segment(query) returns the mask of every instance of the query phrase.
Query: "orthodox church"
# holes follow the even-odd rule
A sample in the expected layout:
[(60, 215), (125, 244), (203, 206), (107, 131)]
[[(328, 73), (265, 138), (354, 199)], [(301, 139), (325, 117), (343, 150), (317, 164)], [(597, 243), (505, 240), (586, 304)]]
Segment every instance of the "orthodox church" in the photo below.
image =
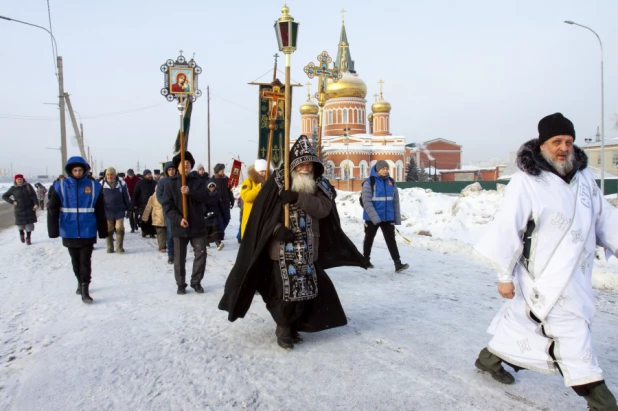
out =
[[(344, 22), (343, 21), (335, 66), (341, 70), (343, 77), (336, 82), (328, 79), (326, 90), (326, 100), (323, 110), (323, 130), (322, 145), (325, 161), (325, 177), (334, 180), (362, 180), (368, 177), (372, 166), (379, 160), (385, 160), (390, 166), (390, 175), (397, 181), (404, 181), (406, 166), (411, 155), (416, 155), (416, 147), (406, 147), (405, 136), (393, 135), (390, 130), (390, 120), (391, 104), (383, 98), (383, 81), (380, 80), (380, 93), (375, 95), (375, 101), (367, 113), (367, 86), (355, 70), (355, 65), (351, 55)], [(307, 101), (300, 106), (302, 134), (310, 136), (317, 131), (318, 124), (319, 106), (313, 101), (309, 92)]]

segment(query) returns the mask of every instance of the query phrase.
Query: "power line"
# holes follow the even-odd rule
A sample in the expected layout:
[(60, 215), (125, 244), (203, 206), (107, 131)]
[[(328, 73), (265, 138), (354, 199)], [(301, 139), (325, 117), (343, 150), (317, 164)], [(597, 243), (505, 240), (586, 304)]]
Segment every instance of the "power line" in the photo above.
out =
[[(56, 75), (58, 75), (57, 68), (57, 62), (56, 64), (57, 58), (57, 54), (55, 48), (54, 50), (53, 37), (50, 37), (50, 41), (52, 45), (52, 52), (54, 59), (53, 64)], [(50, 32), (51, 36), (53, 36), (52, 24), (51, 15), (50, 3), (49, 0), (47, 0), (48, 15)]]
[[(81, 119), (92, 119), (108, 117), (127, 114), (147, 110), (156, 107), (168, 104), (167, 102), (163, 102), (155, 104), (131, 109), (129, 109), (115, 112), (111, 112), (88, 115), (81, 116)], [(55, 117), (45, 116), (32, 116), (16, 114), (4, 113), (0, 113), (0, 118), (11, 119), (25, 120), (44, 121), (51, 121), (58, 119), (54, 116)]]

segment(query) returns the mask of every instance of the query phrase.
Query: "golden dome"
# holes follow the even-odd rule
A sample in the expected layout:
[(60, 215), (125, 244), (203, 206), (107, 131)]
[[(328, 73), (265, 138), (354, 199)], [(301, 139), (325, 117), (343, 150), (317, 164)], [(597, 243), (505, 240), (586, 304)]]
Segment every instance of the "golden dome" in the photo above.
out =
[(373, 113), (370, 113), (368, 116), (368, 120), (370, 123), (373, 122)]
[(384, 100), (378, 100), (371, 106), (373, 113), (390, 113), (391, 109), (391, 104), (388, 102)]
[(317, 104), (311, 101), (306, 102), (300, 106), (300, 111), (301, 115), (305, 115), (308, 114), (317, 115), (319, 111), (319, 108)]
[(352, 97), (365, 98), (367, 93), (367, 87), (363, 80), (357, 75), (352, 74), (348, 72), (344, 72), (341, 79), (339, 79), (336, 83), (329, 79), (327, 83), (326, 92), (326, 99), (346, 97)]

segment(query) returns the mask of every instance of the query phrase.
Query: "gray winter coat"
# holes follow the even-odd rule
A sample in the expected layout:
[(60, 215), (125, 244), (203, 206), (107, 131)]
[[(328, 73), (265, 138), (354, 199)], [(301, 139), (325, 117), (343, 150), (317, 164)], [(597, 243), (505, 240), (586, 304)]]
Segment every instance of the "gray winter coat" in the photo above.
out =
[(32, 208), (39, 205), (36, 192), (30, 184), (25, 183), (21, 186), (13, 185), (2, 197), (8, 204), (13, 204), (13, 202), (17, 202), (17, 204), (14, 208), (15, 221), (15, 225), (24, 225), (36, 223), (37, 221), (36, 211)]

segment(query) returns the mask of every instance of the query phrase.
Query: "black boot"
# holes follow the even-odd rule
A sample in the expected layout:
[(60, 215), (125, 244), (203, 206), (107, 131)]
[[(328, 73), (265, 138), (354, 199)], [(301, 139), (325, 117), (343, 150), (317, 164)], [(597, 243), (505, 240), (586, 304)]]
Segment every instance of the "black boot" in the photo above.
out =
[(501, 364), (502, 359), (489, 351), (486, 347), (480, 352), (475, 364), (475, 365), (479, 370), (490, 373), (493, 379), (501, 383), (509, 385), (514, 384), (515, 380), (513, 376), (504, 369)]
[(291, 328), (287, 327), (277, 326), (276, 331), (277, 342), (279, 346), (286, 349), (290, 349), (294, 348), (294, 343), (292, 335)]
[(196, 284), (191, 286), (195, 291), (197, 293), (203, 294), (204, 292), (204, 290), (201, 284)]
[(370, 261), (370, 257), (364, 257), (367, 268), (375, 268), (371, 262)]
[(186, 285), (182, 286), (178, 286), (177, 290), (177, 294), (180, 295), (185, 295), (186, 293)]
[(586, 399), (588, 407), (592, 411), (617, 411), (618, 407), (616, 399), (609, 390), (604, 381), (600, 381), (586, 385), (586, 393), (583, 397)]
[(396, 260), (395, 263), (395, 267), (396, 273), (399, 273), (409, 268), (409, 265), (407, 264), (402, 264), (400, 260)]
[(23, 230), (19, 230), (20, 237), (20, 241), (23, 243), (25, 243), (25, 234)]
[(304, 341), (301, 335), (296, 331), (292, 329), (291, 332), (292, 339), (294, 344), (298, 344), (303, 342)]
[(89, 294), (89, 283), (82, 283), (81, 288), (82, 301), (86, 304), (92, 304), (93, 300)]
[(78, 280), (76, 292), (77, 295), (81, 295), (81, 289), (82, 283)]
[(27, 245), (31, 245), (32, 244), (31, 241), (31, 232), (27, 232), (26, 235), (26, 243)]

